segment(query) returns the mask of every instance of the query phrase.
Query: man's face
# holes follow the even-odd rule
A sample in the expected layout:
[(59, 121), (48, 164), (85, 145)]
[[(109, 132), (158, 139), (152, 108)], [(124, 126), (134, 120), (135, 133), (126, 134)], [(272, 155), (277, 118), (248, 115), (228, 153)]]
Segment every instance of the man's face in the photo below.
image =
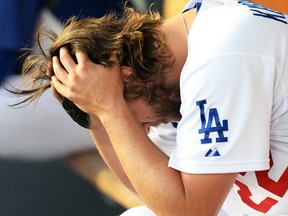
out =
[[(163, 74), (160, 74), (157, 78), (152, 81), (148, 82), (144, 82), (126, 79), (128, 80), (124, 84), (124, 95), (127, 104), (135, 117), (145, 130), (148, 134), (150, 126), (157, 126), (162, 123), (176, 122), (180, 121), (181, 117), (180, 110), (181, 103), (180, 94), (180, 88), (178, 83), (174, 84), (169, 82), (170, 79)], [(129, 74), (127, 68), (126, 74), (131, 75), (131, 69)]]
[(164, 116), (157, 114), (157, 112), (153, 107), (143, 100), (139, 99), (140, 100), (130, 100), (126, 101), (127, 104), (135, 118), (141, 125), (144, 131), (148, 134), (150, 129), (150, 126), (157, 126), (161, 124), (161, 123), (166, 124), (170, 122), (175, 122), (180, 121), (180, 116), (176, 114), (174, 115), (176, 116), (168, 116), (170, 115)]
[(148, 134), (151, 126), (155, 126), (155, 127), (161, 124), (166, 124), (170, 122), (175, 122), (180, 120), (180, 118), (175, 116), (176, 117), (172, 117), (164, 116), (162, 117), (156, 114), (156, 112), (151, 105), (148, 105), (148, 103), (140, 99), (141, 100), (132, 100), (126, 101), (126, 102), (137, 121), (141, 124), (144, 131)]

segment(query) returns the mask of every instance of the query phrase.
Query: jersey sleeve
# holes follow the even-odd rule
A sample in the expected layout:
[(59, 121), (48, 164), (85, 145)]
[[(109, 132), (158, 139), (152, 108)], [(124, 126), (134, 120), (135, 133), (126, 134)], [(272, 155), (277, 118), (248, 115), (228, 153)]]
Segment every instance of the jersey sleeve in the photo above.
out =
[(234, 54), (220, 56), (203, 61), (196, 61), (188, 57), (186, 65), (182, 72), (180, 81), (182, 102), (181, 109), (182, 118), (177, 129), (177, 146), (172, 153), (169, 163), (169, 166), (181, 171), (189, 173), (224, 173), (263, 170), (269, 168), (269, 138), (270, 122), (273, 94), (273, 74), (275, 63), (273, 58), (244, 53), (238, 53)]
[(160, 124), (159, 126), (155, 127), (150, 127), (150, 132), (148, 135), (151, 141), (163, 152), (168, 156), (170, 157), (171, 153), (172, 153), (176, 146), (176, 129), (174, 125), (170, 123), (168, 124)]

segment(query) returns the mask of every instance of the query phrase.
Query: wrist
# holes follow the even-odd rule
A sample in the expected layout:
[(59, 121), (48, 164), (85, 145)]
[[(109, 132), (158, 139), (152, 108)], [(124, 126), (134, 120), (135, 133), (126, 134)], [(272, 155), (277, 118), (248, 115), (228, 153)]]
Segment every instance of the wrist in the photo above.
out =
[(123, 121), (128, 118), (133, 118), (129, 108), (125, 101), (124, 100), (121, 102), (117, 102), (117, 105), (113, 106), (113, 108), (103, 111), (99, 117), (98, 115), (99, 119), (105, 128), (112, 124), (116, 124), (116, 122)]
[(88, 129), (92, 130), (105, 131), (105, 129), (100, 120), (98, 117), (92, 114), (89, 114), (90, 126), (90, 128)]

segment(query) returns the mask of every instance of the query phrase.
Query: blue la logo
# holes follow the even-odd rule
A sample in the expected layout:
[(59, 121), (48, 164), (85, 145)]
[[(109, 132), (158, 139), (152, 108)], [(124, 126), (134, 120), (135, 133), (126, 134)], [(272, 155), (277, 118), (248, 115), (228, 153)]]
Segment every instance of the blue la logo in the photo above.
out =
[[(201, 139), (201, 144), (208, 144), (212, 143), (212, 139), (210, 137), (210, 133), (214, 132), (218, 132), (218, 136), (216, 139), (216, 143), (223, 142), (227, 142), (229, 138), (224, 136), (224, 131), (228, 131), (228, 120), (223, 120), (221, 124), (218, 112), (216, 108), (213, 108), (209, 109), (208, 118), (208, 122), (206, 121), (205, 110), (206, 98), (205, 100), (197, 101), (195, 105), (199, 106), (200, 111), (201, 127), (198, 131), (199, 134), (204, 132), (204, 139)], [(213, 127), (213, 122), (215, 122), (214, 126)]]

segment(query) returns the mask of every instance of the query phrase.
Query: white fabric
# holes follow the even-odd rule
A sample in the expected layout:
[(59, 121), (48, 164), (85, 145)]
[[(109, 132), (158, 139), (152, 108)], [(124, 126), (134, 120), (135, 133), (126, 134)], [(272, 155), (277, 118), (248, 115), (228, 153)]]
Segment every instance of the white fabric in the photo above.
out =
[[(169, 128), (165, 125), (165, 134), (169, 134), (168, 138), (150, 136), (156, 143), (168, 155), (172, 154), (168, 165), (180, 171), (191, 173), (216, 173), (241, 172), (223, 207), (227, 214), (233, 216), (258, 216), (262, 215), (279, 216), (288, 215), (288, 105), (288, 31), (287, 18), (283, 14), (260, 7), (251, 3), (243, 3), (232, 0), (208, 0), (203, 3), (189, 34), (189, 40), (188, 44), (189, 52), (187, 60), (182, 72), (180, 81), (182, 105), (181, 109), (182, 119), (178, 126), (177, 133), (177, 145), (171, 141), (176, 137), (175, 132), (168, 132)], [(169, 140), (169, 147), (163, 147), (166, 140)], [(194, 1), (190, 1), (188, 6), (194, 5)], [(212, 120), (209, 127), (209, 114)], [(203, 112), (201, 120), (201, 104)], [(216, 143), (217, 137), (221, 142)], [(212, 131), (219, 128), (223, 130)], [(223, 127), (227, 122), (227, 128)], [(206, 131), (208, 136), (204, 137)], [(202, 101), (206, 98), (206, 103)], [(215, 119), (219, 116), (219, 121)]]
[[(71, 119), (56, 99), (54, 98), (48, 89), (40, 99), (37, 104), (32, 104), (20, 109), (11, 108), (7, 105), (17, 102), (15, 95), (11, 95), (1, 86), (0, 91), (0, 157), (4, 158), (26, 160), (49, 160), (54, 159), (78, 152), (89, 150), (95, 150), (95, 146), (87, 130), (81, 127)], [(10, 84), (15, 87), (19, 85), (21, 78), (19, 75), (8, 79), (6, 84)]]
[[(288, 38), (288, 30), (287, 25), (264, 17), (254, 16), (247, 6), (243, 6), (232, 0), (222, 1), (213, 0), (204, 2), (191, 29), (189, 37), (189, 52), (187, 61), (181, 74), (180, 84), (182, 104), (181, 108), (182, 120), (178, 126), (177, 137), (177, 147), (171, 158), (170, 165), (185, 172), (208, 173), (212, 162), (215, 172), (245, 171), (267, 169), (269, 165), (269, 142), (270, 120), (279, 119), (283, 114), (287, 115), (287, 88), (288, 78), (286, 70)], [(214, 142), (219, 135), (215, 132), (210, 132), (211, 144), (200, 144), (205, 134), (198, 132), (201, 128), (200, 109), (196, 102), (206, 99), (205, 109), (206, 127), (211, 108), (216, 108), (223, 127), (223, 120), (227, 120), (229, 129), (223, 131), (224, 136), (229, 141), (221, 142)], [(204, 157), (208, 150), (217, 148), (222, 157)], [(261, 39), (268, 28), (273, 30), (273, 34), (257, 43), (261, 34)], [(281, 104), (282, 110), (277, 107), (277, 111), (273, 105)], [(254, 154), (247, 154), (248, 149)], [(193, 151), (188, 150), (193, 146)], [(288, 139), (284, 137), (286, 144)], [(190, 166), (195, 163), (198, 166)], [(243, 160), (246, 164), (242, 164)]]
[(140, 206), (136, 207), (129, 209), (120, 215), (121, 216), (156, 216), (150, 209), (145, 206)]
[[(139, 207), (135, 207), (128, 210), (121, 214), (120, 216), (156, 216), (150, 209), (145, 206), (137, 206)], [(230, 216), (222, 210), (221, 210), (218, 215), (219, 216)]]
[(149, 137), (158, 148), (168, 156), (170, 157), (171, 154), (174, 149), (175, 149), (176, 145), (176, 137), (177, 133), (175, 127), (174, 128), (172, 124), (161, 124), (160, 126), (156, 127), (150, 127), (150, 130)]

